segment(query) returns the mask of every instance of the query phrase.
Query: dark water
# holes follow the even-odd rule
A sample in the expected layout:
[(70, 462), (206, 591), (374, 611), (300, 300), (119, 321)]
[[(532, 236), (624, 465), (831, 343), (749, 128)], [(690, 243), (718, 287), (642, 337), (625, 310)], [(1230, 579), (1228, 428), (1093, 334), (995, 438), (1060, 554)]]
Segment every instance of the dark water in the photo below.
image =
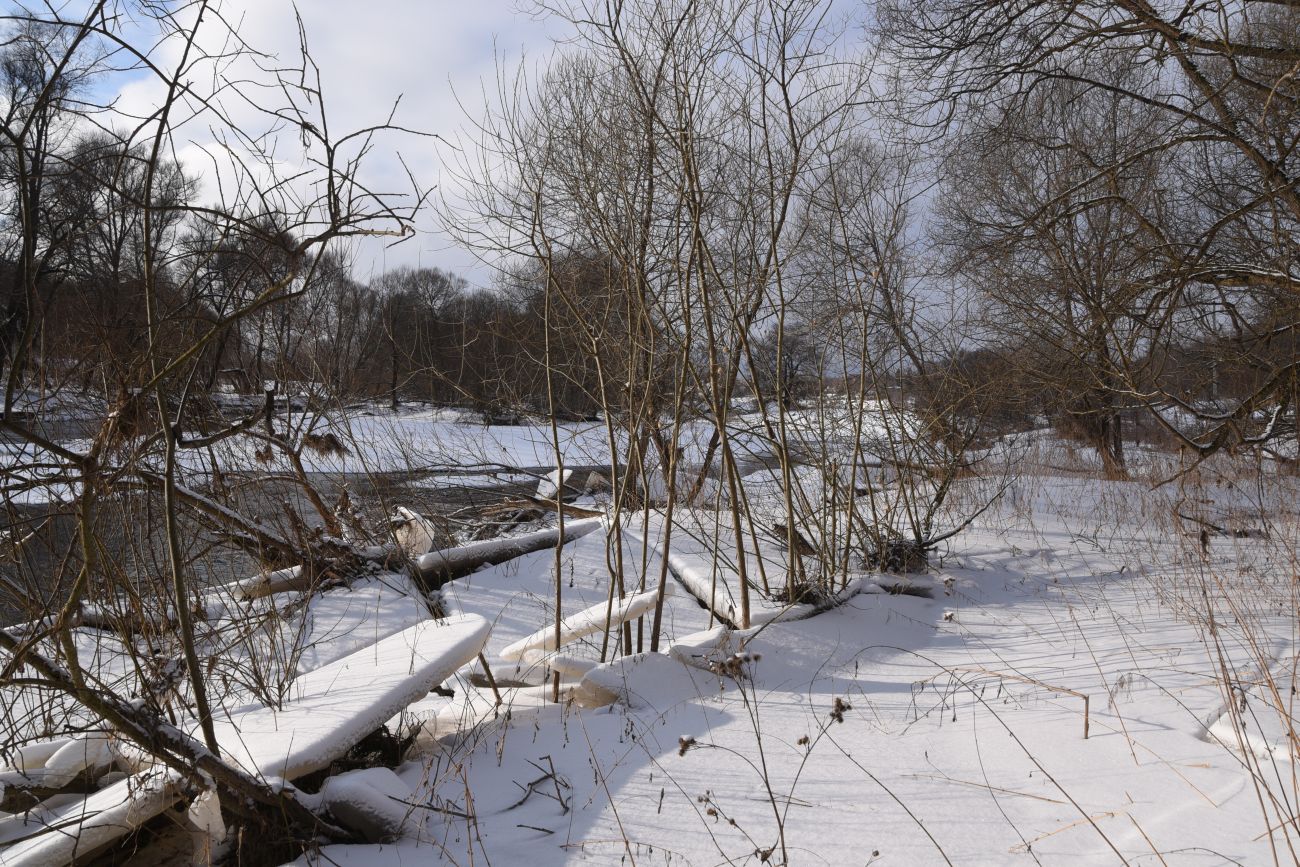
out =
[[(452, 534), (474, 525), (479, 510), (536, 491), (536, 478), (551, 468), (526, 468), (502, 481), (467, 472), (462, 483), (443, 471), (435, 479), (426, 473), (311, 473), (307, 479), (329, 507), (338, 503), (344, 490), (362, 525), (382, 541), (388, 517), (398, 505), (431, 517)], [(11, 539), (29, 537), (16, 551), (0, 548), (0, 622), (9, 623), (30, 619), (42, 610), (61, 606), (82, 563), (78, 523), (72, 503), (14, 505), (0, 516), (0, 534)], [(108, 581), (125, 581), (142, 592), (168, 593), (170, 568), (167, 557), (161, 497), (157, 493), (129, 492), (102, 498), (95, 526), (103, 574)], [(227, 473), (222, 480), (227, 492), (223, 504), (291, 539), (304, 528), (319, 526), (322, 520), (301, 486), (288, 479), (254, 473)], [(217, 535), (182, 508), (180, 530), (186, 576), (197, 589), (257, 574), (260, 565), (248, 554)], [(191, 479), (186, 483), (207, 495), (211, 480)], [(300, 525), (288, 518), (292, 512), (301, 517)]]
[[(538, 478), (552, 470), (550, 466), (522, 468), (498, 480), (477, 471), (466, 471), (461, 482), (456, 474), (442, 471), (435, 477), (427, 473), (310, 473), (307, 480), (331, 509), (345, 492), (363, 527), (382, 540), (395, 506), (402, 506), (432, 518), (450, 532), (463, 538), (474, 526), (478, 512), (510, 498), (535, 492)], [(73, 503), (0, 505), (0, 622), (11, 623), (61, 605), (82, 565), (81, 544)], [(170, 570), (166, 549), (162, 501), (158, 492), (132, 491), (123, 485), (100, 499), (95, 527), (100, 567), (105, 583), (167, 593)], [(288, 538), (324, 523), (301, 486), (289, 478), (263, 471), (225, 473), (220, 481), (225, 496), (213, 498)], [(180, 529), (186, 576), (196, 588), (255, 575), (260, 566), (251, 556), (218, 535), (182, 507)], [(88, 406), (83, 413), (50, 412), (20, 422), (47, 438), (80, 451), (103, 424), (103, 415)], [(206, 495), (212, 494), (213, 478), (189, 475), (184, 484)], [(576, 470), (608, 471), (608, 467), (572, 467)], [(13, 543), (26, 536), (26, 541), (16, 548)]]
[[(0, 560), (0, 595), (0, 618), (9, 623), (29, 614), (15, 603), (12, 583), (49, 604), (58, 605), (83, 561), (76, 514), (71, 503), (44, 504), (14, 504), (0, 523), (0, 528), (9, 539), (28, 537), (15, 552), (7, 544)], [(393, 506), (400, 505), (431, 516), (453, 516), (468, 508), (481, 507), (520, 492), (520, 485), (427, 487), (395, 474), (384, 476), (314, 474), (310, 480), (327, 504), (335, 504), (344, 488), (365, 526), (380, 533)], [(95, 526), (105, 572), (141, 585), (164, 583), (168, 573), (161, 497), (136, 492), (101, 499)], [(322, 522), (299, 485), (275, 479), (250, 480), (230, 475), (225, 484), (237, 489), (230, 499), (238, 512), (292, 538), (295, 526), (287, 517), (292, 508), (309, 528)], [(180, 531), (188, 562), (187, 573), (196, 585), (205, 586), (255, 574), (259, 565), (245, 552), (220, 540), (181, 508)]]

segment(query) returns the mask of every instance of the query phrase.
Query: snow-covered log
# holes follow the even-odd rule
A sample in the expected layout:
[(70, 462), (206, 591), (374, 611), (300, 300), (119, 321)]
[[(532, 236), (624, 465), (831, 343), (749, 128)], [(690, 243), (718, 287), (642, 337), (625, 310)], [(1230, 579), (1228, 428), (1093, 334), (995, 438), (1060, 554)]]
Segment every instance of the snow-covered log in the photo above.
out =
[[(740, 578), (735, 570), (728, 568), (724, 570), (702, 553), (695, 554), (665, 549), (658, 541), (649, 546), (666, 560), (670, 573), (687, 592), (713, 613), (719, 622), (732, 629), (738, 629), (740, 617), (740, 603), (731, 587)], [(769, 599), (757, 592), (753, 595), (750, 622), (754, 626), (778, 620), (786, 621), (804, 619), (838, 606), (874, 584), (875, 577), (855, 576), (848, 581), (845, 587), (814, 603), (782, 604)], [(624, 536), (644, 544), (644, 536), (635, 530), (625, 529)]]
[[(499, 654), (502, 659), (513, 662), (521, 658), (529, 650), (551, 651), (578, 639), (604, 630), (607, 626), (611, 628), (653, 611), (658, 593), (657, 589), (637, 594), (615, 601), (612, 607), (606, 602), (599, 603), (565, 618), (561, 621), (558, 644), (554, 625), (547, 626), (505, 647)], [(672, 591), (672, 584), (664, 588), (666, 595)]]
[(64, 800), (56, 807), (29, 811), (15, 816), (17, 823), (6, 823), (4, 838), (25, 838), (0, 852), (0, 864), (4, 867), (47, 867), (54, 864), (69, 864), (78, 858), (84, 858), (155, 817), (180, 798), (182, 787), (181, 776), (176, 772), (162, 767), (133, 775), (86, 797)]
[[(294, 779), (327, 767), (365, 737), (477, 656), (487, 640), (491, 625), (479, 615), (461, 615), (438, 621), (425, 621), (294, 680), (283, 709), (261, 707), (225, 714), (214, 721), (223, 761), (215, 765), (212, 755), (199, 753), (202, 770), (210, 775), (224, 768), (223, 775), (243, 779)], [(158, 767), (147, 769), (83, 799), (77, 798), (41, 814), (42, 824), (8, 838), (25, 837), (0, 853), (2, 867), (65, 863), (94, 851), (147, 822), (177, 800), (184, 781), (179, 770)], [(51, 755), (46, 764), (66, 753), (89, 749), (73, 739)], [(200, 726), (190, 719), (183, 726), (192, 736)], [(149, 758), (140, 749), (140, 761)], [(194, 750), (202, 749), (190, 738)]]
[(84, 771), (108, 767), (112, 762), (108, 734), (92, 732), (44, 744), (31, 745), (15, 757), (14, 767), (0, 771), (0, 787), (58, 789), (68, 785)]
[(477, 657), (486, 642), (491, 625), (478, 615), (459, 615), (436, 621), (424, 621), (324, 667), (305, 673), (293, 681), (283, 709), (262, 708), (216, 719), (217, 735), (227, 761), (238, 764), (248, 772), (292, 780), (325, 767), (373, 731)]
[(548, 529), (513, 537), (488, 540), (428, 553), (418, 558), (416, 568), (424, 580), (436, 586), (475, 571), (483, 566), (501, 563), (535, 551), (555, 547), (586, 535), (602, 526), (603, 519), (593, 518), (566, 523), (562, 540), (558, 529)]
[(285, 592), (303, 590), (310, 586), (310, 574), (300, 565), (292, 567), (261, 573), (255, 576), (228, 585), (236, 599), (247, 601)]

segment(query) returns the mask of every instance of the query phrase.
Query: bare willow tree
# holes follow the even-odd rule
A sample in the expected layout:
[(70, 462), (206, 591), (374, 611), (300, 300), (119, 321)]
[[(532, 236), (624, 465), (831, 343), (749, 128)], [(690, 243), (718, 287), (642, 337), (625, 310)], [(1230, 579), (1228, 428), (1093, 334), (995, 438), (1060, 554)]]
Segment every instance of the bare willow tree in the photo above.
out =
[[(989, 0), (974, 3), (891, 1), (880, 12), (883, 33), (918, 86), (911, 111), (941, 129), (979, 121), (983, 112), (1029, 116), (1049, 86), (1109, 101), (1122, 116), (1144, 118), (1148, 135), (1126, 133), (1066, 145), (1076, 164), (1073, 177), (1019, 222), (1023, 232), (1064, 207), (1077, 220), (1105, 221), (1109, 212), (1137, 228), (1133, 239), (1150, 258), (1138, 308), (1149, 339), (1114, 359), (1124, 388), (1189, 448), (1202, 455), (1236, 444), (1264, 442), (1277, 435), (1294, 399), (1295, 355), (1277, 348), (1291, 345), (1295, 327), (1297, 222), (1300, 218), (1300, 167), (1295, 146), (1300, 127), (1296, 66), (1300, 61), (1300, 14), (1292, 3), (1154, 3), (1147, 0), (1096, 0), (1084, 3)], [(1177, 165), (1157, 196), (1147, 187), (1125, 189), (1114, 181), (1154, 170), (1154, 164)], [(1234, 394), (1215, 389), (1219, 366), (1236, 369)], [(1193, 373), (1176, 368), (1189, 359), (1201, 362)]]
[[(918, 553), (941, 541), (945, 493), (964, 471), (969, 434), (951, 408), (922, 423), (892, 385), (909, 369), (931, 384), (943, 376), (934, 328), (917, 315), (919, 289), (911, 209), (921, 185), (910, 173), (916, 147), (874, 115), (870, 68), (851, 26), (829, 3), (715, 0), (710, 2), (542, 4), (572, 27), (573, 36), (539, 79), (502, 73), (497, 99), (479, 125), (475, 160), (461, 166), (470, 207), (451, 215), (466, 240), (521, 266), (542, 293), (538, 313), (546, 331), (536, 359), (547, 372), (550, 410), (564, 385), (574, 384), (559, 359), (583, 353), (591, 378), (582, 383), (602, 412), (614, 461), (611, 596), (667, 585), (667, 558), (647, 577), (648, 550), (626, 563), (619, 537), (624, 520), (662, 527), (661, 549), (697, 522), (735, 582), (735, 610), (718, 601), (731, 588), (694, 588), (715, 613), (742, 626), (752, 622), (753, 607), (827, 601), (848, 584), (848, 572), (896, 564), (904, 535)], [(660, 624), (656, 613), (649, 646), (657, 648)], [(619, 641), (633, 647), (629, 626)]]
[[(285, 380), (289, 355), (303, 356), (304, 305), (335, 244), (360, 236), (404, 237), (424, 194), (377, 195), (365, 184), (364, 160), (394, 128), (388, 120), (343, 136), (331, 131), (318, 71), (305, 46), (297, 62), (283, 66), (245, 44), (214, 1), (160, 3), (96, 0), (77, 18), (60, 6), (21, 7), (3, 18), (6, 39), (0, 64), (3, 108), (0, 136), (5, 286), (0, 327), (0, 370), (4, 376), (0, 481), (9, 547), (3, 570), (6, 611), (25, 622), (0, 629), (5, 749), (25, 739), (103, 725), (181, 778), (193, 793), (214, 787), (237, 816), (304, 841), (340, 831), (294, 796), (225, 762), (212, 722), (229, 641), (203, 623), (207, 560), (238, 551), (251, 566), (296, 565), (345, 577), (363, 567), (365, 542), (311, 486), (299, 458), (313, 443), (311, 427), (278, 422), (273, 392), (237, 420), (213, 412), (207, 397), (216, 371), (243, 352), (255, 377)], [(221, 479), (214, 450), (266, 451), (303, 490), (307, 515), (285, 503), (280, 522), (256, 517)], [(215, 135), (206, 166), (183, 164), (176, 154), (197, 129)], [(95, 101), (130, 79), (145, 96), (138, 114), (116, 101)], [(215, 180), (216, 200), (200, 200), (194, 182), (198, 170)], [(106, 665), (97, 655), (101, 646), (118, 646), (127, 669)], [(300, 172), (284, 177), (285, 137), (287, 132)], [(192, 735), (179, 719), (198, 721)]]
[[(741, 1), (698, 3), (567, 4), (546, 9), (573, 25), (573, 54), (559, 59), (536, 85), (521, 78), (502, 83), (501, 108), (482, 125), (484, 163), (468, 171), (480, 221), (466, 227), (513, 254), (538, 262), (547, 290), (546, 321), (594, 322), (588, 302), (564, 276), (566, 263), (582, 258), (604, 262), (604, 302), (618, 333), (588, 326), (584, 340), (598, 363), (598, 391), (627, 475), (615, 480), (615, 500), (630, 505), (662, 485), (668, 511), (698, 499), (710, 474), (716, 474), (729, 502), (740, 503), (743, 468), (730, 417), (745, 366), (746, 346), (761, 320), (782, 307), (786, 264), (797, 241), (794, 217), (802, 181), (835, 142), (863, 120), (855, 108), (863, 93), (864, 73), (855, 58), (843, 56), (827, 3), (782, 4)], [(739, 507), (730, 511), (729, 539), (740, 574), (740, 622), (749, 623), (751, 582), (746, 565), (754, 531)], [(690, 421), (706, 431), (685, 477), (683, 432)]]
[[(1149, 219), (1171, 224), (1158, 193), (1171, 175), (1156, 146), (1161, 134), (1132, 103), (1069, 81), (1046, 81), (1012, 111), (999, 111), (983, 122), (974, 121), (952, 143), (938, 209), (946, 223), (946, 242), (961, 278), (978, 290), (989, 337), (1018, 348), (1024, 388), (1048, 400), (1036, 410), (1055, 419), (1063, 432), (1094, 447), (1108, 476), (1121, 478), (1126, 472), (1124, 413), (1131, 403), (1131, 385), (1160, 335), (1149, 316), (1160, 255), (1147, 247)], [(1126, 160), (1099, 178), (1097, 165), (1115, 165), (1122, 155), (1145, 151), (1148, 158)]]

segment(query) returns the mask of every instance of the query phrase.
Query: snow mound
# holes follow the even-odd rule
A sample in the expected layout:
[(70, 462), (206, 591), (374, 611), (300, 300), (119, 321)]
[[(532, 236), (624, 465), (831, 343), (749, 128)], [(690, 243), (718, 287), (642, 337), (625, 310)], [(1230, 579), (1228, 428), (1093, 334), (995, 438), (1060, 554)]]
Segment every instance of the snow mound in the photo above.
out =
[(403, 824), (413, 808), (414, 791), (389, 768), (378, 767), (355, 770), (337, 775), (328, 779), (320, 790), (320, 797), (329, 811), (340, 824), (359, 833), (370, 842), (381, 842), (391, 840), (399, 836)]
[(1297, 757), (1295, 699), (1297, 686), (1292, 668), (1288, 664), (1240, 693), (1234, 693), (1234, 707), (1223, 706), (1218, 718), (1208, 728), (1207, 736), (1234, 750), (1248, 751), (1262, 761), (1295, 763)]
[(722, 686), (718, 678), (688, 668), (669, 655), (655, 652), (645, 652), (621, 658), (594, 668), (585, 675), (575, 691), (575, 700), (582, 706), (596, 706), (604, 698), (603, 705), (617, 701), (633, 709), (650, 708), (665, 708), (687, 700), (719, 692)]

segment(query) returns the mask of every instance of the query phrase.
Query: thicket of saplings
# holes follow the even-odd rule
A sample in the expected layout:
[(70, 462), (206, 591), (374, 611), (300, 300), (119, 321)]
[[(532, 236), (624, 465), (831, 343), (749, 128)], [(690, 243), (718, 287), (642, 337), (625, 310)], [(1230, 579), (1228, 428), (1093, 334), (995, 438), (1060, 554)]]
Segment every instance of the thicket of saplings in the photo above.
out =
[[(314, 592), (384, 569), (413, 570), (385, 521), (391, 502), (361, 503), (311, 470), (313, 453), (355, 449), (329, 423), (360, 401), (466, 408), (482, 422), (539, 424), (560, 451), (561, 425), (580, 420), (605, 430), (613, 551), (625, 521), (662, 514), (669, 528), (716, 515), (714, 544), (737, 574), (741, 628), (756, 606), (833, 605), (855, 571), (923, 569), (928, 553), (982, 515), (1015, 474), (1015, 435), (1048, 428), (1095, 454), (1100, 473), (1125, 479), (1151, 448), (1185, 456), (1176, 472), (1229, 452), (1258, 458), (1257, 472), (1295, 468), (1300, 212), (1297, 8), (1280, 2), (1171, 12), (1126, 0), (1097, 4), (888, 0), (872, 6), (867, 36), (816, 0), (558, 4), (573, 34), (545, 72), (502, 76), (466, 146), (449, 155), (460, 198), (436, 209), (453, 233), (500, 266), (494, 286), (480, 289), (439, 268), (397, 268), (364, 283), (349, 269), (348, 244), (363, 238), (402, 242), (430, 203), (430, 187), (412, 174), (399, 192), (369, 183), (371, 162), (395, 141), (422, 136), (386, 117), (353, 131), (332, 129), (311, 53), (273, 66), (238, 38), (215, 4), (95, 0), (85, 15), (45, 8), (8, 13), (0, 66), (0, 354), (5, 609), (12, 615), (0, 638), (4, 747), (102, 726), (179, 775), (190, 795), (214, 787), (249, 841), (259, 828), (292, 849), (354, 835), (307, 801), (225, 763), (212, 725), (214, 672), (271, 701), (291, 675), (294, 613), (270, 606), (233, 636), (203, 606), (216, 573), (293, 567)], [(147, 79), (158, 103), (137, 117), (105, 93)], [(176, 157), (199, 126), (219, 141), (203, 166)], [(568, 514), (561, 487), (544, 511), (562, 526)], [(610, 586), (625, 594), (621, 555), (610, 559)], [(646, 633), (659, 647), (663, 594)], [(6, 791), (9, 806), (49, 793)], [(229, 464), (230, 455), (252, 455), (256, 469)], [(197, 738), (174, 725), (197, 719)]]

